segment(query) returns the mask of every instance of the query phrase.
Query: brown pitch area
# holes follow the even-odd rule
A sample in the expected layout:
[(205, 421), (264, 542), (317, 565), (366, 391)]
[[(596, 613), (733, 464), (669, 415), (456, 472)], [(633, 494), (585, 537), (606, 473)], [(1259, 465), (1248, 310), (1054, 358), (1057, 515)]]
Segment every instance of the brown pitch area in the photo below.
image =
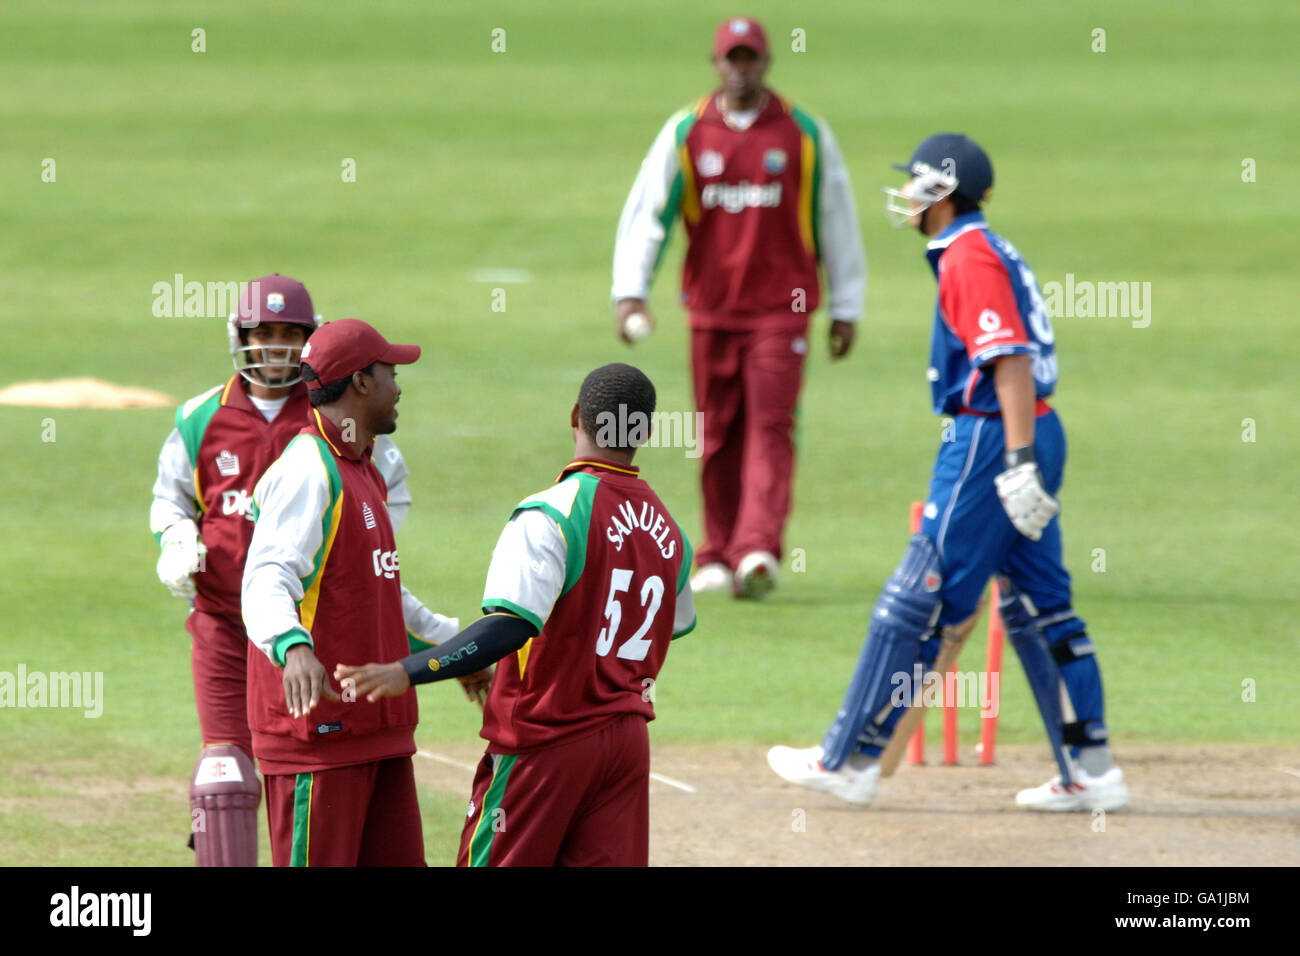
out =
[[(999, 746), (997, 766), (979, 768), (968, 754), (960, 767), (904, 765), (880, 786), (874, 806), (863, 809), (785, 783), (766, 766), (765, 747), (652, 745), (652, 771), (695, 789), (690, 793), (652, 778), (650, 860), (657, 866), (795, 866), (992, 865), (1109, 866), (1300, 866), (1300, 748), (1235, 745), (1130, 746), (1116, 750), (1131, 791), (1130, 808), (1101, 815), (1034, 813), (1015, 806), (1015, 791), (1043, 783), (1055, 773), (1041, 746)], [(471, 773), (438, 760), (416, 758), (417, 781), (452, 795), (468, 795)], [(435, 746), (438, 755), (470, 766), (482, 755), (480, 747)]]

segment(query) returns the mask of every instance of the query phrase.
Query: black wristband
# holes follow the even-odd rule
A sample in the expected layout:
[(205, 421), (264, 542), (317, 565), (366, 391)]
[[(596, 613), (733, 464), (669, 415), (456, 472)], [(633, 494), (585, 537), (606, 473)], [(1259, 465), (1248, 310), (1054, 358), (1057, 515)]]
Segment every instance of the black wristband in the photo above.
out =
[(1034, 463), (1036, 462), (1032, 445), (1027, 445), (1009, 450), (1005, 453), (1004, 461), (1007, 469), (1011, 469), (1025, 463)]

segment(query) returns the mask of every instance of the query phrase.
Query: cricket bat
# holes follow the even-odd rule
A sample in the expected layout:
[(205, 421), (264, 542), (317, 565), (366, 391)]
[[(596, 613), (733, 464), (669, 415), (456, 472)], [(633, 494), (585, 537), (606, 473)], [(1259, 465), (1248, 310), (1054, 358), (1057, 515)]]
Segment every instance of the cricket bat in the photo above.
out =
[(889, 743), (880, 756), (881, 776), (887, 777), (893, 774), (901, 760), (909, 740), (924, 717), (925, 710), (922, 693), (925, 680), (929, 680), (936, 673), (942, 678), (956, 663), (967, 639), (972, 632), (987, 603), (987, 597), (982, 597), (973, 614), (965, 620), (957, 624), (942, 628), (940, 649), (935, 661), (933, 670), (926, 674), (921, 686), (914, 689), (913, 701), (895, 727)]

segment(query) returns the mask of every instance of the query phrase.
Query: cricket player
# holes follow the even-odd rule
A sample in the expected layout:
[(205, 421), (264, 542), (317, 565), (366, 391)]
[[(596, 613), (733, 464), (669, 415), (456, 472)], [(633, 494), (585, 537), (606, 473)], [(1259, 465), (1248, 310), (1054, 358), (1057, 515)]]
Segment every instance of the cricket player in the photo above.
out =
[[(254, 769), (245, 695), (248, 643), (240, 613), (240, 583), (252, 531), (251, 492), (258, 479), (307, 421), (309, 403), (299, 370), (299, 355), (319, 322), (307, 289), (295, 279), (273, 273), (246, 284), (228, 324), (229, 348), (237, 374), (225, 383), (195, 396), (177, 410), (174, 428), (161, 449), (150, 517), (151, 529), (162, 546), (156, 573), (171, 592), (193, 605), (185, 625), (192, 637), (192, 671), (203, 746), (191, 783), (191, 812), (198, 866), (249, 866), (257, 864), (256, 815), (261, 789)], [(389, 509), (397, 526), (410, 508), (405, 461), (387, 437), (375, 455), (389, 487)]]
[(424, 865), (423, 846), (412, 764), (417, 707), (414, 694), (375, 705), (344, 702), (329, 684), (327, 673), (339, 659), (408, 652), (414, 635), (428, 646), (456, 633), (458, 621), (430, 612), (401, 584), (398, 552), (384, 503), (388, 490), (372, 459), (374, 437), (395, 431), (399, 396), (395, 366), (416, 361), (419, 346), (389, 344), (373, 327), (357, 319), (322, 324), (301, 352), (311, 408), (307, 422), (258, 482), (253, 492), (254, 529), (242, 578), (242, 613), (249, 640), (248, 707), (253, 749), (265, 778), (273, 863), (280, 866)]
[(833, 359), (848, 354), (864, 304), (866, 265), (849, 178), (829, 125), (798, 108), (763, 84), (771, 60), (766, 35), (758, 21), (740, 16), (720, 24), (713, 41), (713, 63), (722, 87), (668, 119), (644, 160), (622, 212), (614, 252), (612, 294), (617, 332), (630, 343), (629, 321), (639, 313), (653, 323), (647, 295), (673, 222), (680, 214), (688, 239), (682, 279), (682, 300), (688, 310), (695, 399), (702, 418), (701, 456), (704, 534), (693, 590), (732, 592), (741, 597), (761, 597), (775, 586), (789, 510), (795, 457), (794, 424), (808, 344), (809, 317), (823, 301), (819, 269), (824, 268), (829, 288), (830, 349)]
[(484, 616), (440, 647), (392, 663), (337, 667), (336, 679), (354, 681), (356, 694), (373, 700), (407, 693), (411, 685), (467, 674), (499, 660), (488, 697), (482, 734), (489, 744), (477, 772), (459, 852), (458, 865), (648, 865), (648, 723), (654, 718), (653, 687), (671, 642), (696, 626), (690, 581), (691, 545), (680, 527), (632, 463), (637, 446), (646, 442), (655, 405), (655, 388), (638, 368), (612, 363), (587, 375), (568, 418), (575, 440), (575, 455), (550, 488), (523, 500), (514, 510), (493, 552), (483, 598)]
[(1009, 640), (1020, 658), (1043, 720), (1060, 773), (1053, 781), (1017, 794), (1018, 805), (1041, 811), (1115, 810), (1128, 804), (1128, 789), (1109, 748), (1100, 672), (1084, 621), (1073, 610), (1069, 575), (1063, 565), (1057, 494), (1062, 482), (1067, 447), (1061, 421), (1049, 403), (1059, 373), (1053, 331), (1033, 273), (1012, 245), (989, 229), (981, 210), (993, 187), (993, 168), (985, 151), (965, 136), (941, 132), (924, 140), (900, 169), (910, 177), (901, 190), (887, 189), (887, 209), (895, 225), (909, 223), (930, 238), (925, 254), (939, 282), (928, 373), (935, 413), (954, 416), (955, 438), (940, 445), (921, 525), (876, 604), (862, 654), (841, 708), (819, 748), (774, 747), (767, 756), (773, 769), (786, 780), (863, 806), (873, 801), (880, 772), (879, 758), (906, 706), (890, 702), (899, 675), (910, 675), (918, 660), (930, 667), (938, 654), (941, 630), (970, 620), (990, 576), (998, 575), (1001, 614)]

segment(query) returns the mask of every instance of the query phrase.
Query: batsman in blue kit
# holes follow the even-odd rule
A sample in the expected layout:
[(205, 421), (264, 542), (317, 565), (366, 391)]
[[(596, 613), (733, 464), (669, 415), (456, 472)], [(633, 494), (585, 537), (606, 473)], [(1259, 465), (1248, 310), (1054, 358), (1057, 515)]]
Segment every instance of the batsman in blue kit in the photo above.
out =
[(1084, 621), (1073, 611), (1069, 575), (1063, 564), (1057, 495), (1062, 480), (1067, 447), (1061, 422), (1049, 403), (1058, 375), (1053, 332), (1034, 275), (1011, 244), (990, 230), (980, 209), (993, 187), (993, 169), (986, 152), (964, 135), (940, 133), (923, 140), (902, 170), (910, 177), (901, 190), (887, 189), (886, 209), (896, 227), (909, 223), (930, 238), (925, 254), (939, 282), (928, 374), (936, 414), (953, 416), (952, 437), (940, 446), (920, 527), (877, 601), (862, 653), (840, 710), (819, 748), (773, 747), (768, 764), (787, 781), (864, 806), (873, 801), (882, 769), (881, 757), (908, 705), (894, 700), (899, 675), (911, 675), (918, 662), (931, 669), (945, 641), (960, 641), (971, 627), (988, 579), (996, 574), (1007, 637), (1022, 663), (1044, 723), (1060, 775), (1046, 784), (1017, 794), (1017, 804), (1040, 811), (1114, 810), (1126, 805), (1129, 792), (1108, 745), (1100, 672)]

